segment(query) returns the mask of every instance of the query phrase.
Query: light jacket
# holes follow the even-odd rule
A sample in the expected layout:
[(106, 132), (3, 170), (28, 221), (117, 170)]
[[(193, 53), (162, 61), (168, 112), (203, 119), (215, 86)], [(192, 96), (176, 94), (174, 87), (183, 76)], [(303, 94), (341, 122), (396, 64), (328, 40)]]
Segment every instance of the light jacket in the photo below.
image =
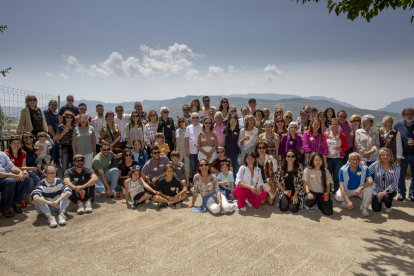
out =
[[(30, 132), (33, 130), (33, 126), (31, 120), (29, 107), (27, 106), (25, 106), (21, 111), (21, 112), (18, 125), (16, 131), (17, 132), (23, 133), (24, 132)], [(46, 119), (42, 110), (39, 108), (41, 112), (43, 119), (43, 128), (46, 133), (48, 133), (48, 129)]]

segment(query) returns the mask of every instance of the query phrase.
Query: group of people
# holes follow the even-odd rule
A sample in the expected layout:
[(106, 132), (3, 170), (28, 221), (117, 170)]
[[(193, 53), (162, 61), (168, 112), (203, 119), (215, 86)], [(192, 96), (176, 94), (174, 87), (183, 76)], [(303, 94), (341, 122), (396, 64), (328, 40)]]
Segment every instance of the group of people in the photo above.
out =
[[(112, 111), (104, 112), (104, 105), (97, 104), (95, 118), (87, 115), (87, 105), (82, 103), (75, 107), (73, 95), (67, 96), (65, 105), (58, 110), (57, 102), (52, 100), (44, 112), (38, 107), (36, 95), (27, 95), (16, 132), (9, 140), (8, 149), (0, 153), (1, 216), (13, 217), (15, 213), (22, 213), (21, 204), (35, 205), (38, 212), (46, 216), (51, 227), (66, 224), (65, 210), (69, 199), (78, 206), (77, 213), (91, 213), (94, 196), (120, 197), (120, 193), (126, 194), (123, 203), (135, 208), (149, 201), (157, 202), (157, 208), (174, 207), (190, 207), (192, 212), (203, 212), (207, 210), (215, 214), (222, 212), (246, 211), (246, 205), (258, 209), (262, 204), (277, 205), (281, 211), (296, 213), (306, 208), (312, 211), (319, 209), (325, 215), (333, 215), (333, 198), (350, 211), (355, 207), (350, 197), (361, 197), (360, 213), (369, 217), (369, 204), (374, 212), (379, 212), (384, 204), (386, 213), (391, 211), (393, 198), (399, 193), (398, 200), (404, 200), (407, 194), (405, 181), (408, 165), (414, 168), (414, 110), (408, 107), (402, 111), (403, 120), (395, 123), (390, 115), (383, 118), (381, 130), (374, 128), (374, 117), (369, 114), (362, 116), (355, 114), (349, 117), (345, 110), (336, 112), (331, 107), (322, 112), (308, 106), (303, 107), (295, 121), (292, 112), (277, 107), (272, 114), (268, 108), (258, 109), (256, 99), (249, 99), (238, 115), (238, 109), (225, 98), (221, 100), (218, 108), (211, 106), (209, 96), (202, 97), (203, 106), (197, 98), (182, 107), (182, 114), (175, 120), (169, 116), (169, 107), (161, 107), (159, 115), (156, 110), (145, 111), (141, 102), (136, 102), (132, 114), (125, 114), (123, 106), (119, 105)], [(414, 202), (414, 184), (411, 179), (408, 198)], [(56, 170), (63, 168), (64, 179), (56, 178)], [(193, 208), (199, 194), (202, 198), (201, 206)], [(183, 203), (189, 194), (193, 197), (188, 206)]]

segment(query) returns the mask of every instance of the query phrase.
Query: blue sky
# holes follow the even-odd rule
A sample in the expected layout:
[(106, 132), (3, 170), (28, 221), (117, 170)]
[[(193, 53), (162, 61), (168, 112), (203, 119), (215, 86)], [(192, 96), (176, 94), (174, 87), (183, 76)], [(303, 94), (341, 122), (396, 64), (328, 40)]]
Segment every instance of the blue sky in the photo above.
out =
[(63, 96), (74, 93), (76, 99), (99, 99), (108, 102), (134, 101), (148, 99), (164, 99), (188, 95), (219, 95), (237, 93), (275, 93), (307, 96), (316, 95), (332, 97), (364, 108), (375, 109), (383, 107), (391, 101), (412, 97), (414, 64), (414, 25), (410, 24), (412, 12), (400, 10), (383, 12), (368, 24), (364, 18), (349, 22), (344, 15), (338, 16), (328, 13), (325, 2), (301, 4), (288, 0), (259, 1), (89, 1), (2, 1), (0, 12), (0, 25), (8, 25), (9, 29), (0, 36), (0, 68), (14, 67), (6, 78), (0, 78), (0, 85)]

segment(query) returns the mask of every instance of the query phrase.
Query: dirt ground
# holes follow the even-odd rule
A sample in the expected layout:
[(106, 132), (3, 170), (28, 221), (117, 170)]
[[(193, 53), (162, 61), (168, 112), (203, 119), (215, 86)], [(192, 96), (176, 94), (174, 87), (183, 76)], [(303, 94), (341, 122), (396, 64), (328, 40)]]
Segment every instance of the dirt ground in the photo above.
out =
[[(70, 204), (67, 215), (67, 225), (51, 229), (43, 215), (38, 215), (33, 206), (27, 208), (13, 219), (0, 219), (0, 275), (135, 275), (139, 274), (152, 275), (390, 275), (413, 275), (414, 245), (414, 202), (407, 200), (400, 202), (395, 200), (392, 212), (371, 213), (368, 218), (362, 217), (358, 209), (351, 211), (342, 209), (339, 203), (334, 202), (334, 215), (330, 217), (323, 216), (319, 211), (313, 212), (306, 210), (297, 214), (283, 213), (275, 206), (262, 206), (257, 210), (250, 207), (243, 213), (213, 215), (209, 213), (190, 213), (188, 208), (175, 209), (170, 207), (157, 211), (155, 204), (149, 203), (140, 206), (135, 210), (129, 209), (119, 200), (108, 199), (102, 194), (95, 200), (93, 214), (76, 215), (76, 205)], [(353, 198), (353, 202), (359, 207), (360, 200)], [(202, 202), (198, 197), (196, 205)]]

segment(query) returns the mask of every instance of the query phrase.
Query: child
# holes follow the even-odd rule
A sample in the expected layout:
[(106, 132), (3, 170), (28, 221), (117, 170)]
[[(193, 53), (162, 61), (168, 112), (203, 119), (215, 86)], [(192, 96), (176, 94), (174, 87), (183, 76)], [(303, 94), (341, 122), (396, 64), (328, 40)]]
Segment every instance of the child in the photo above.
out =
[(156, 133), (155, 136), (156, 141), (156, 145), (157, 145), (160, 151), (160, 155), (163, 156), (167, 156), (167, 155), (170, 151), (170, 149), (167, 143), (163, 142), (165, 141), (165, 137), (163, 133)]
[(132, 159), (138, 162), (139, 166), (142, 168), (145, 164), (147, 161), (147, 153), (145, 149), (142, 149), (142, 144), (141, 140), (138, 139), (133, 141), (133, 145), (134, 149), (132, 151), (131, 149), (132, 156), (133, 154)]
[(130, 170), (128, 174), (129, 178), (124, 182), (125, 194), (126, 199), (121, 202), (124, 204), (128, 204), (129, 198), (129, 194), (133, 200), (133, 205), (132, 203), (131, 208), (135, 209), (138, 205), (143, 203), (147, 200), (152, 198), (153, 194), (160, 194), (151, 187), (141, 178), (141, 167), (135, 164)]
[(37, 154), (36, 163), (39, 170), (41, 172), (43, 160), (46, 164), (46, 167), (50, 165), (51, 155), (50, 157), (49, 153), (52, 147), (51, 143), (47, 140), (47, 133), (45, 132), (39, 132), (38, 135), (38, 140), (35, 144), (34, 146), (35, 150), (40, 149), (38, 148), (43, 147), (42, 151), (41, 152)]
[(229, 166), (227, 162), (223, 162), (220, 164), (220, 168), (221, 172), (217, 175), (218, 182), (219, 180), (220, 189), (221, 193), (229, 200), (230, 199), (234, 200), (235, 198), (234, 193), (233, 195), (234, 185), (234, 180), (233, 173), (229, 170)]
[(182, 183), (184, 187), (186, 187), (188, 191), (192, 194), (194, 189), (192, 183), (190, 186), (189, 183), (189, 175), (183, 163), (179, 161), (180, 159), (180, 153), (176, 150), (175, 150), (171, 152), (171, 164), (173, 165), (176, 176)]

